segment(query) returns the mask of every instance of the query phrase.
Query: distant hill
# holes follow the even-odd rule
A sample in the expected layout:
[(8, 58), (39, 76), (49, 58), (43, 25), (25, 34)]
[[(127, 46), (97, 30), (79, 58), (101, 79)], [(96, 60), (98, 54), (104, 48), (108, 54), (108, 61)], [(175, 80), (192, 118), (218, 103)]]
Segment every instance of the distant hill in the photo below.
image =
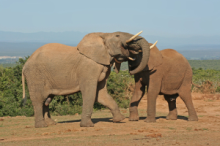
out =
[[(55, 42), (57, 43), (78, 44), (81, 39), (87, 34), (91, 32), (68, 31), (64, 32), (42, 32), (28, 33), (14, 32), (0, 31), (0, 42), (36, 42), (51, 43)], [(175, 48), (179, 46), (184, 46), (183, 50), (188, 49), (184, 47), (188, 46), (187, 45), (193, 46), (192, 45), (220, 45), (220, 35), (218, 36), (189, 36), (191, 37), (185, 36), (159, 36), (147, 35), (147, 32), (144, 31), (141, 35), (142, 36), (149, 42), (153, 43), (154, 42), (158, 39), (158, 44), (157, 44), (160, 49), (171, 48)]]
[[(21, 56), (21, 57), (25, 56), (29, 56), (37, 49), (45, 44), (46, 44), (48, 43), (38, 42), (18, 42), (14, 43), (8, 42), (0, 42), (0, 56)], [(70, 46), (75, 46), (78, 44), (74, 44), (62, 43)]]
[(40, 43), (38, 42), (47, 43), (55, 43), (74, 44), (78, 44), (79, 42), (87, 33), (79, 32), (75, 31), (59, 32), (44, 32), (28, 33), (14, 32), (10, 32), (0, 31), (0, 42), (14, 42), (12, 43), (19, 42), (31, 42), (31, 43), (35, 42)]
[[(80, 41), (88, 32), (69, 31), (65, 32), (40, 32), (32, 33), (10, 32), (0, 31), (0, 56), (27, 56), (32, 54), (36, 49), (45, 44), (50, 43), (60, 43), (72, 46), (76, 46)], [(145, 35), (143, 32), (143, 36), (147, 41), (152, 43), (158, 40), (157, 46), (160, 50), (168, 48), (171, 48), (176, 50), (182, 54), (188, 59), (216, 59), (220, 59), (220, 36), (205, 36), (183, 37), (184, 36), (177, 37), (173, 37), (155, 36)]]

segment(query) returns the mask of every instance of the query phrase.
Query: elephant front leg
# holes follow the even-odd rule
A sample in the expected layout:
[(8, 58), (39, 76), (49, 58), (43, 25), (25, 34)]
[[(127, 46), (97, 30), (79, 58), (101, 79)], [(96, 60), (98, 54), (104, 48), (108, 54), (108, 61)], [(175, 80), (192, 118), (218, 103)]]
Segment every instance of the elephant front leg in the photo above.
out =
[(177, 120), (177, 112), (176, 103), (176, 99), (178, 96), (178, 94), (174, 94), (176, 95), (164, 95), (165, 98), (168, 103), (169, 111), (169, 113), (166, 118), (168, 120)]
[(94, 82), (83, 82), (85, 83), (81, 85), (81, 89), (83, 101), (83, 106), (82, 110), (81, 121), (80, 126), (83, 127), (94, 127), (94, 125), (92, 121), (91, 122), (91, 117), (93, 110), (94, 103), (95, 101), (97, 85), (97, 81), (92, 81)]
[(140, 79), (135, 85), (135, 88), (134, 93), (131, 99), (129, 109), (130, 113), (129, 118), (130, 121), (138, 121), (139, 119), (138, 111), (138, 107), (139, 103), (143, 96), (145, 92), (145, 86), (141, 83)]
[(149, 85), (147, 97), (147, 119), (146, 117), (145, 122), (156, 122), (155, 115), (156, 117), (156, 100), (160, 90), (158, 87), (160, 87), (160, 84), (156, 85), (158, 86), (150, 85)]
[(98, 92), (97, 101), (103, 105), (110, 109), (113, 116), (113, 122), (119, 122), (125, 119), (125, 117), (121, 114), (117, 104), (111, 96), (107, 93), (106, 84), (106, 80), (102, 81), (98, 84)]

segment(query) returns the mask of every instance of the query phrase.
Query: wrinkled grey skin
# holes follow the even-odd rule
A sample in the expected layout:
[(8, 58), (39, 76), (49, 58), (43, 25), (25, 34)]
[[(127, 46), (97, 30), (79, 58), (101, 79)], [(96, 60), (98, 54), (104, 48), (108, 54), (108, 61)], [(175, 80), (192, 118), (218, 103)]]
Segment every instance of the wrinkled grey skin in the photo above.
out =
[[(138, 111), (137, 107), (139, 103), (145, 92), (145, 86), (147, 86), (147, 117), (144, 122), (155, 122), (156, 106), (156, 99), (158, 95), (163, 95), (168, 103), (169, 109), (169, 113), (167, 117), (168, 120), (177, 120), (176, 98), (179, 96), (185, 103), (188, 110), (189, 115), (188, 120), (191, 121), (197, 121), (198, 119), (196, 112), (194, 108), (191, 96), (192, 71), (191, 67), (185, 57), (176, 51), (172, 49), (166, 49), (161, 51), (160, 52), (156, 46), (150, 50), (150, 55), (149, 59), (148, 64), (144, 70), (134, 75), (135, 81), (135, 88), (134, 93), (131, 99), (130, 106), (129, 108), (130, 112), (129, 121), (135, 121), (139, 120)], [(139, 63), (141, 58), (139, 53), (139, 55), (131, 55), (136, 58), (138, 58), (134, 61), (129, 61), (129, 68), (132, 69), (136, 67)]]
[(90, 127), (94, 126), (91, 120), (91, 116), (93, 111), (93, 105), (95, 101), (97, 101), (110, 109), (113, 115), (113, 122), (118, 122), (124, 119), (124, 117), (120, 112), (116, 103), (113, 99), (107, 92), (106, 85), (107, 79), (110, 73), (110, 69), (113, 63), (117, 60), (115, 67), (116, 72), (120, 70), (120, 62), (126, 61), (130, 54), (129, 50), (142, 50), (143, 52), (142, 60), (139, 66), (135, 69), (131, 71), (131, 75), (140, 71), (147, 65), (149, 57), (149, 45), (147, 41), (141, 37), (138, 37), (128, 44), (126, 42), (132, 35), (128, 33), (120, 32), (113, 33), (91, 33), (85, 36), (77, 46), (78, 47), (73, 47), (55, 43), (45, 45), (36, 50), (30, 57), (25, 64), (22, 71), (23, 93), (23, 98), (25, 93), (24, 84), (26, 77), (30, 96), (34, 108), (35, 118), (35, 127), (45, 127), (56, 123), (51, 119), (49, 111), (49, 104), (55, 95), (66, 95), (81, 91), (83, 100), (83, 106), (80, 126), (85, 127)]

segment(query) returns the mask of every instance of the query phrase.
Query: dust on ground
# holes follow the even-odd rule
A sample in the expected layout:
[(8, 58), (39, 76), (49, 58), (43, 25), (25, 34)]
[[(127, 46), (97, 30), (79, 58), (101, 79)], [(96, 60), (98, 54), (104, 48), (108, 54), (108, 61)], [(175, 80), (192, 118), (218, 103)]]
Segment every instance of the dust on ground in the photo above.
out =
[(96, 127), (87, 128), (79, 126), (81, 117), (78, 114), (70, 116), (53, 116), (52, 118), (56, 120), (59, 124), (44, 128), (34, 128), (34, 117), (8, 117), (0, 118), (0, 145), (14, 145), (18, 146), (29, 145), (33, 146), (38, 145), (66, 145), (64, 146), (73, 145), (86, 145), (107, 146), (118, 145), (122, 146), (157, 145), (181, 145), (183, 146), (188, 145), (193, 146), (216, 145), (220, 145), (220, 94), (207, 94), (193, 93), (193, 102), (199, 118), (198, 122), (187, 122), (188, 113), (185, 105), (182, 100), (178, 97), (177, 101), (178, 119), (176, 120), (167, 120), (165, 119), (168, 112), (168, 107), (167, 103), (162, 96), (159, 96), (157, 100), (157, 118), (156, 123), (148, 123), (144, 122), (146, 115), (147, 100), (145, 96), (141, 101), (139, 108), (140, 121), (128, 121), (129, 109), (121, 109), (121, 111), (127, 118), (119, 123), (112, 123), (112, 116), (109, 110), (94, 111), (92, 119)]

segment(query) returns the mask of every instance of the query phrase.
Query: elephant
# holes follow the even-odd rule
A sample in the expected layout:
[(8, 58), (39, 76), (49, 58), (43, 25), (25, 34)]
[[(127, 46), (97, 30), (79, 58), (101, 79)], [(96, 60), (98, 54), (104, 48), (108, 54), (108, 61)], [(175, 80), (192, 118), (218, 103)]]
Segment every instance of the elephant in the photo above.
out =
[[(176, 99), (179, 95), (184, 102), (188, 110), (189, 117), (188, 118), (189, 121), (199, 121), (192, 101), (191, 93), (192, 75), (192, 70), (190, 65), (187, 60), (183, 55), (172, 49), (165, 49), (160, 51), (155, 45), (150, 51), (150, 55), (148, 63), (146, 67), (140, 72), (134, 75), (135, 87), (133, 95), (130, 102), (129, 109), (130, 114), (128, 119), (131, 121), (138, 121), (139, 119), (138, 111), (137, 107), (141, 99), (145, 93), (145, 86), (147, 86), (147, 117), (144, 122), (156, 122), (155, 116), (156, 110), (156, 100), (158, 95), (164, 95), (165, 100), (168, 102), (169, 112), (166, 118), (168, 120), (176, 120), (177, 118)], [(141, 52), (136, 52), (130, 56), (137, 59), (128, 61), (129, 67), (129, 71), (136, 67), (140, 64), (141, 58)]]
[(123, 32), (106, 33), (98, 32), (96, 33), (90, 33), (84, 36), (83, 38), (76, 47), (69, 46), (57, 43), (53, 43), (47, 44), (37, 49), (29, 58), (23, 67), (22, 72), (23, 98), (25, 98), (25, 80), (26, 78), (30, 97), (34, 109), (35, 121), (35, 127), (37, 128), (46, 127), (50, 125), (57, 124), (51, 118), (49, 111), (49, 104), (55, 95), (69, 95), (80, 91), (82, 94), (83, 102), (80, 126), (83, 127), (93, 127), (94, 125), (91, 118), (94, 102), (97, 101), (110, 109), (113, 116), (113, 122), (119, 122), (125, 118), (120, 112), (118, 106), (111, 96), (107, 92), (106, 84), (110, 71), (111, 66), (115, 63), (115, 69), (117, 72), (120, 68), (120, 62), (127, 61), (130, 56), (130, 51), (135, 51), (142, 50), (143, 52), (142, 60), (139, 66), (129, 73), (134, 74), (144, 69), (148, 61), (149, 57), (150, 47), (148, 42), (140, 36), (138, 36), (141, 32), (134, 36), (131, 34)]

